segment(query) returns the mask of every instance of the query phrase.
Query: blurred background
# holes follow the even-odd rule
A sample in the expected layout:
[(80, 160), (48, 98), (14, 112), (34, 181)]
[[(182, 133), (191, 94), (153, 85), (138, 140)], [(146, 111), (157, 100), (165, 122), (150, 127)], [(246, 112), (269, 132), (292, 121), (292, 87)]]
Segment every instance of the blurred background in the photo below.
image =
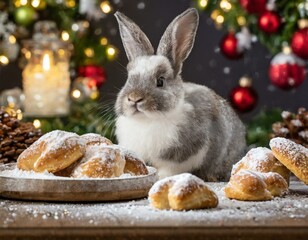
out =
[[(288, 120), (281, 117), (281, 111), (293, 112), (292, 119), (300, 119), (299, 107), (308, 107), (308, 84), (306, 70), (306, 62), (308, 58), (308, 0), (167, 0), (35, 0), (0, 0), (0, 104), (8, 111), (12, 111), (20, 119), (31, 121), (45, 132), (55, 129), (62, 129), (79, 132), (99, 132), (114, 138), (114, 121), (115, 117), (112, 106), (118, 92), (125, 83), (127, 59), (120, 38), (117, 23), (113, 15), (115, 11), (119, 10), (135, 21), (147, 35), (155, 48), (168, 24), (179, 14), (190, 7), (196, 7), (200, 14), (200, 22), (194, 47), (189, 57), (185, 62), (182, 74), (184, 80), (201, 84), (211, 88), (229, 101), (247, 125), (250, 143), (265, 144), (272, 130), (272, 124), (276, 121), (282, 121), (275, 131), (276, 135), (289, 124)], [(297, 134), (304, 128), (292, 130)]]

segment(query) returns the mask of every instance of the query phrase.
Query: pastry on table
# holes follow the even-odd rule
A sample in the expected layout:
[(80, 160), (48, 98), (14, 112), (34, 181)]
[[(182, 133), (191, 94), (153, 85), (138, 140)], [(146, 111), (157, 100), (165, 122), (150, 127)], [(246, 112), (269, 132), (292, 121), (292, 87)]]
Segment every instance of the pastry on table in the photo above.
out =
[(74, 168), (71, 174), (71, 177), (78, 178), (112, 178), (121, 176), (124, 172), (125, 162), (125, 158), (121, 153), (120, 149), (100, 144), (88, 146), (86, 150), (85, 154), (78, 165)]
[(305, 147), (292, 141), (285, 138), (278, 137), (270, 140), (270, 146), (275, 157), (291, 171), (296, 176), (306, 184), (308, 185), (308, 148)]
[(197, 209), (210, 208), (215, 208), (218, 204), (218, 199), (215, 193), (206, 185), (204, 181), (197, 177), (189, 173), (184, 173), (174, 176), (165, 178), (155, 183), (152, 187), (149, 192), (149, 200), (152, 207), (159, 209), (186, 210)]
[(28, 148), (23, 152), (20, 155), (17, 160), (17, 167), (22, 170), (32, 170), (36, 172), (40, 172), (47, 171), (53, 173), (57, 172), (66, 168), (72, 164), (77, 161), (84, 155), (86, 146), (84, 139), (80, 138), (77, 134), (58, 130), (57, 130), (47, 133), (41, 137)]
[(288, 185), (286, 181), (280, 174), (273, 172), (264, 173), (241, 169), (237, 172), (231, 176), (230, 180), (226, 186), (224, 190), (227, 197), (231, 199), (235, 199), (245, 201), (263, 201), (270, 200), (274, 197), (281, 196), (288, 191)]
[(237, 163), (233, 166), (231, 174), (232, 175), (236, 174), (238, 171), (243, 170), (249, 170), (253, 171), (266, 173), (267, 172), (275, 172), (280, 174), (289, 183), (290, 172), (281, 162), (277, 160), (271, 150), (267, 148), (263, 147), (258, 147), (252, 149)]

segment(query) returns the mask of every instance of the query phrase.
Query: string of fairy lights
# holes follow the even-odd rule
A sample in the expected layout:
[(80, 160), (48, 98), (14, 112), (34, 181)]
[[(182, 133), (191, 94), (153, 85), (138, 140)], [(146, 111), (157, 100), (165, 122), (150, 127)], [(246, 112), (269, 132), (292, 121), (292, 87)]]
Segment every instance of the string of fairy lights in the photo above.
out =
[[(219, 3), (219, 5), (220, 9), (216, 9), (211, 12), (210, 16), (212, 20), (213, 20), (217, 27), (221, 28), (223, 24), (225, 20), (224, 14), (223, 16), (222, 11), (226, 13), (230, 11), (233, 7), (232, 3), (230, 1), (226, 0), (221, 0)], [(200, 10), (204, 10), (208, 7), (209, 1), (210, 0), (198, 0), (197, 3), (197, 5)], [(246, 20), (245, 16), (241, 15), (238, 15), (236, 19), (239, 26), (245, 26), (246, 22)]]
[[(306, 71), (301, 59), (297, 61), (297, 56), (293, 56), (292, 52), (305, 61), (308, 59), (307, 54), (308, 44), (300, 44), (299, 39), (308, 35), (308, 0), (297, 0), (293, 1), (281, 0), (191, 0), (201, 12), (207, 12), (217, 28), (221, 30), (224, 26), (227, 32), (219, 44), (219, 52), (232, 61), (242, 58), (246, 52), (250, 50), (254, 42), (257, 41), (266, 46), (273, 56), (282, 56), (285, 61), (282, 65), (280, 60), (272, 62), (269, 67), (275, 67), (277, 74), (272, 75), (280, 74), (278, 79), (269, 78), (275, 86), (285, 89), (292, 89), (300, 85), (304, 80)], [(2, 9), (0, 1), (0, 38), (2, 33), (5, 40), (12, 50), (20, 41), (20, 36), (15, 34), (17, 28), (21, 25), (19, 10), (26, 10), (28, 18), (22, 20), (23, 23), (27, 23), (27, 27), (37, 20), (34, 13), (42, 11), (53, 3), (68, 9), (73, 9), (82, 5), (87, 6), (83, 13), (86, 17), (82, 19), (72, 18), (70, 23), (60, 29), (59, 37), (65, 42), (73, 42), (77, 35), (87, 31), (91, 28), (92, 21), (100, 20), (102, 16), (106, 16), (114, 12), (118, 7), (115, 3), (122, 0), (20, 0), (6, 1), (11, 3), (11, 16), (9, 19), (5, 14), (1, 16)], [(94, 29), (98, 43), (104, 50), (105, 61), (111, 61), (117, 58), (118, 53), (118, 49), (112, 45), (108, 35)], [(83, 49), (76, 49), (81, 52), (86, 64), (95, 60), (98, 52), (94, 45), (86, 45)], [(291, 64), (285, 60), (290, 59), (296, 63), (297, 71), (296, 76), (282, 76), (283, 64)], [(84, 93), (81, 88), (76, 87), (71, 89), (70, 95), (74, 102), (82, 102)], [(13, 61), (12, 57), (0, 48), (0, 65), (6, 65)], [(93, 90), (89, 93), (88, 97), (93, 100), (99, 98), (99, 89), (95, 87), (95, 83), (91, 82), (82, 85), (87, 86), (94, 86)], [(20, 51), (26, 60), (31, 58), (31, 52), (27, 49), (22, 47)], [(144, 8), (144, 2), (138, 2), (138, 9)], [(5, 25), (5, 35), (1, 31), (1, 20), (4, 27)], [(89, 6), (95, 2), (95, 8)], [(261, 19), (266, 20), (264, 25), (260, 20)], [(270, 23), (275, 22), (275, 29)], [(39, 126), (39, 119), (37, 119), (36, 126)], [(305, 23), (301, 28), (299, 23)], [(288, 81), (293, 78), (293, 82)]]
[[(31, 28), (37, 22), (41, 20), (41, 16), (44, 11), (51, 12), (57, 9), (65, 11), (69, 11), (70, 21), (64, 25), (58, 22), (57, 24), (59, 29), (58, 36), (61, 40), (69, 45), (74, 44), (80, 40), (79, 38), (92, 31), (93, 38), (88, 36), (87, 39), (95, 39), (96, 43), (84, 44), (81, 49), (78, 44), (74, 51), (78, 51), (77, 56), (85, 60), (72, 65), (77, 75), (80, 67), (94, 67), (104, 74), (104, 69), (100, 66), (102, 62), (111, 61), (116, 59), (118, 54), (118, 49), (112, 45), (107, 32), (102, 32), (99, 28), (103, 25), (97, 24), (92, 25), (93, 22), (97, 22), (104, 18), (113, 12), (118, 6), (115, 1), (85, 0), (14, 0), (12, 1), (0, 1), (0, 66), (4, 67), (10, 63), (18, 60), (19, 66), (23, 69), (32, 56), (32, 50), (22, 45), (22, 40), (31, 38)], [(96, 100), (99, 98), (99, 88), (102, 83), (97, 83), (93, 77), (92, 79), (85, 77), (79, 81), (79, 76), (74, 75), (72, 85), (70, 92), (70, 97), (74, 103), (81, 103), (87, 99)], [(14, 101), (8, 101), (6, 109), (19, 120), (23, 119), (25, 114), (17, 105)], [(42, 127), (42, 120), (39, 118), (32, 119), (33, 123), (36, 128)], [(14, 48), (18, 50), (18, 54), (5, 51), (5, 50)], [(16, 93), (17, 99), (24, 94), (21, 92)], [(60, 56), (63, 49), (59, 48), (58, 53)], [(100, 45), (99, 52), (96, 45)], [(12, 99), (16, 98), (13, 92)], [(80, 88), (79, 82), (83, 82)], [(84, 88), (90, 88), (83, 92)], [(2, 43), (6, 45), (1, 48)], [(74, 63), (74, 58), (70, 60)], [(100, 58), (103, 54), (104, 58)], [(104, 78), (106, 76), (99, 76)]]
[[(16, 32), (17, 28), (22, 27), (27, 27), (33, 22), (37, 20), (37, 14), (35, 13), (46, 9), (51, 1), (47, 0), (15, 0), (11, 2), (10, 10), (1, 11), (1, 2), (0, 5), (0, 28), (5, 29), (0, 32), (0, 40), (2, 31), (3, 32), (2, 41), (9, 45), (10, 48), (18, 43), (18, 38), (20, 34)], [(61, 30), (60, 36), (63, 41), (68, 42), (80, 31), (87, 31), (90, 26), (90, 22), (85, 19), (81, 21), (72, 23), (70, 28)], [(105, 36), (102, 36), (99, 40), (100, 44), (105, 47), (105, 52), (107, 60), (112, 61), (117, 57), (118, 51), (116, 47), (109, 43), (109, 39)], [(103, 15), (107, 15), (113, 12), (114, 9), (112, 5), (109, 1), (100, 1), (99, 8)], [(17, 59), (13, 58), (0, 48), (0, 66), (8, 65), (11, 62)], [(54, 0), (57, 4), (61, 3), (65, 7), (71, 9), (75, 8), (77, 3), (76, 0)], [(88, 47), (83, 50), (85, 58), (93, 58), (95, 55), (95, 49)], [(30, 53), (24, 47), (20, 51), (27, 60), (31, 57)], [(9, 19), (9, 14), (14, 15)], [(11, 26), (6, 30), (6, 26)], [(10, 19), (15, 19), (15, 22)]]
[[(216, 8), (211, 11), (210, 16), (210, 17), (213, 21), (218, 29), (221, 29), (226, 20), (225, 13), (227, 13), (231, 11), (234, 7), (233, 5), (234, 1), (226, 0), (223, 0), (219, 1), (214, 1), (218, 3), (216, 5), (220, 8)], [(237, 13), (236, 19), (235, 19), (238, 26), (241, 27), (246, 26), (247, 22), (247, 20), (244, 14), (239, 13), (238, 15)], [(197, 7), (201, 10), (206, 10), (209, 6), (209, 1), (211, 0), (198, 0), (197, 3)]]

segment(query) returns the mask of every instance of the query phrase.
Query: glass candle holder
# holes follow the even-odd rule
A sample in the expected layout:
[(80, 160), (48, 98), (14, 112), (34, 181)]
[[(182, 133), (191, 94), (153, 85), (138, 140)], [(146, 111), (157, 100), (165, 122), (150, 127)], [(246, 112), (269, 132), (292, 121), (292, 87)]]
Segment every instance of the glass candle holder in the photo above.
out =
[(28, 62), (23, 71), (23, 86), (25, 98), (24, 109), (25, 116), (35, 117), (45, 117), (64, 116), (68, 114), (70, 108), (69, 95), (70, 83), (69, 64), (70, 52), (69, 45), (58, 38), (58, 34), (55, 22), (43, 21), (35, 24), (33, 39), (29, 40), (23, 42), (24, 46), (24, 51), (27, 56)]

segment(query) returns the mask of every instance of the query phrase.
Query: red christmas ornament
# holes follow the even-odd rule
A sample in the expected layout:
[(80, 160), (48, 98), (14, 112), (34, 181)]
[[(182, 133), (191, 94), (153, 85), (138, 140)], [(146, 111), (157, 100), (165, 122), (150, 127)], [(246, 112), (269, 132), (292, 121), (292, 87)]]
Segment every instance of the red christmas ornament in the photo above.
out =
[(220, 45), (220, 49), (221, 51), (227, 58), (232, 59), (237, 59), (241, 58), (243, 53), (238, 47), (238, 41), (234, 33), (231, 32), (226, 35), (225, 35), (221, 41)]
[(269, 70), (269, 77), (272, 83), (279, 88), (287, 90), (299, 86), (305, 79), (305, 73), (306, 75), (305, 66), (305, 62), (292, 53), (291, 53), (285, 51), (278, 54), (272, 59)]
[(263, 32), (271, 34), (277, 32), (281, 24), (281, 19), (279, 15), (275, 12), (271, 11), (266, 11), (259, 17), (258, 22), (259, 27)]
[(98, 88), (100, 88), (106, 80), (107, 79), (105, 70), (101, 66), (93, 65), (89, 65), (85, 66), (82, 66), (78, 68), (78, 76), (90, 78), (93, 80), (88, 82), (91, 84), (91, 86), (88, 87), (92, 87), (93, 84), (94, 85)]
[(255, 13), (259, 14), (265, 11), (266, 9), (267, 0), (240, 0), (240, 3), (241, 5), (247, 12), (252, 14)]
[(307, 60), (308, 58), (308, 27), (306, 27), (295, 32), (292, 38), (291, 42), (291, 46), (293, 53), (302, 58)]
[(240, 79), (240, 83), (238, 87), (236, 87), (231, 91), (230, 98), (231, 102), (235, 109), (236, 109), (242, 112), (247, 112), (253, 109), (256, 105), (258, 97), (256, 92), (255, 91), (251, 86), (251, 80), (245, 77), (244, 77)]

